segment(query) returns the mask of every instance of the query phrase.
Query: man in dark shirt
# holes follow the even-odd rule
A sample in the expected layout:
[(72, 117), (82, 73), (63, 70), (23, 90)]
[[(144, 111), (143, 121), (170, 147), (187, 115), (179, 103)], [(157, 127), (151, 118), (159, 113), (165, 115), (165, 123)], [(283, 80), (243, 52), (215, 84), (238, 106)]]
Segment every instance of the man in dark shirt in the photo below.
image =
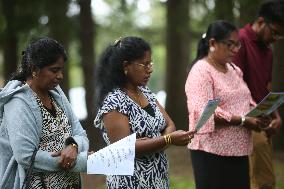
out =
[[(241, 68), (243, 72), (243, 76), (252, 94), (253, 99), (258, 103), (268, 94), (271, 89), (272, 71), (272, 67), (273, 59), (272, 50), (270, 46), (272, 43), (284, 37), (284, 0), (275, 0), (273, 1), (268, 1), (262, 4), (259, 10), (258, 17), (253, 24), (248, 24), (243, 28), (239, 32), (240, 39), (242, 46), (235, 58), (233, 62)], [(259, 133), (253, 132), (253, 137), (254, 149), (253, 153), (250, 157), (250, 165), (251, 189), (273, 189), (275, 186), (275, 179), (272, 162), (272, 152), (271, 137), (280, 128), (282, 121), (277, 111), (276, 111), (271, 114), (271, 122), (265, 130)]]

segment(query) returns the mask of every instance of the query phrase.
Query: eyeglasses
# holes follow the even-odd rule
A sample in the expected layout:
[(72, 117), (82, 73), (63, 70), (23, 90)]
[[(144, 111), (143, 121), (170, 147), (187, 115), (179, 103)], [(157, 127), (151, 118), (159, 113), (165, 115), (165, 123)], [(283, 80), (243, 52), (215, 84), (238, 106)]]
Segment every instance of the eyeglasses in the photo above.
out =
[(154, 64), (153, 62), (147, 63), (139, 63), (135, 62), (135, 64), (137, 64), (139, 66), (144, 68), (145, 69), (152, 69)]
[(239, 41), (235, 42), (237, 41), (229, 40), (224, 40), (220, 42), (227, 45), (227, 46), (230, 50), (234, 50), (236, 48), (238, 51), (241, 47), (241, 42)]
[(273, 39), (277, 40), (282, 39), (284, 38), (284, 35), (283, 34), (279, 34), (279, 32), (273, 28), (271, 26), (269, 22), (266, 22), (266, 24), (270, 31)]

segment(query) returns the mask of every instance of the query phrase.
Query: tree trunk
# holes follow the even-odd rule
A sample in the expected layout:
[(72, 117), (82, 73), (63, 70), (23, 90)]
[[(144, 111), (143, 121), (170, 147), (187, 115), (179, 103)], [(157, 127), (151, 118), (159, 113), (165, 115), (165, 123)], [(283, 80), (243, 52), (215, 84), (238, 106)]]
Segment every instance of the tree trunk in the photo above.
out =
[[(68, 51), (69, 43), (70, 38), (68, 30), (71, 29), (69, 20), (67, 16), (66, 15), (70, 1), (71, 0), (60, 0), (55, 3), (52, 1), (47, 1), (47, 13), (49, 18), (49, 22), (48, 23), (50, 31), (49, 32), (50, 37), (54, 38), (56, 40), (62, 44), (63, 44), (64, 48)], [(61, 87), (67, 97), (69, 97), (69, 96), (68, 92), (70, 87), (69, 78), (69, 65), (68, 63), (64, 65), (64, 78)]]
[(166, 78), (166, 93), (167, 91), (166, 110), (167, 112), (176, 124), (177, 129), (188, 129), (188, 118), (186, 102), (186, 98), (184, 90), (184, 87), (187, 74), (186, 69), (189, 62), (189, 40), (188, 36), (189, 30), (189, 0), (168, 0), (166, 4), (167, 6), (167, 21), (166, 44), (167, 53)]
[(240, 16), (238, 22), (239, 27), (243, 27), (245, 24), (249, 23), (253, 23), (257, 16), (258, 11), (260, 4), (264, 1), (262, 0), (256, 0), (252, 1), (244, 0), (237, 0), (239, 1), (240, 9), (239, 8)]
[[(278, 42), (274, 45), (274, 56), (273, 75), (273, 91), (280, 92), (284, 92), (284, 78), (283, 74), (284, 70), (284, 52), (283, 54), (284, 46), (284, 42), (283, 40)], [(275, 141), (274, 142), (275, 147), (279, 149), (284, 149), (284, 139), (283, 141), (284, 135), (284, 130), (283, 125), (282, 123), (282, 127), (280, 133), (274, 137)], [(278, 110), (282, 118), (282, 120), (284, 123), (284, 105), (282, 105)]]
[(7, 82), (10, 78), (12, 73), (16, 71), (17, 67), (18, 56), (17, 55), (18, 40), (16, 31), (15, 26), (16, 23), (15, 18), (15, 4), (16, 4), (15, 0), (2, 0), (2, 9), (4, 17), (6, 23), (6, 27), (4, 33), (4, 41), (3, 45), (4, 55), (4, 62), (3, 66), (4, 74), (4, 80)]
[(103, 142), (100, 131), (94, 128), (93, 123), (96, 114), (95, 109), (95, 101), (94, 97), (95, 89), (95, 81), (94, 77), (95, 69), (95, 55), (94, 42), (95, 38), (94, 31), (94, 25), (92, 17), (91, 6), (91, 0), (79, 0), (80, 10), (80, 26), (81, 30), (80, 31), (81, 53), (81, 60), (83, 71), (84, 82), (84, 86), (86, 93), (85, 97), (87, 109), (87, 117), (85, 121), (85, 128), (89, 136), (90, 144), (90, 148), (94, 150), (98, 149), (102, 146)]
[(215, 14), (215, 18), (219, 20), (219, 19), (226, 20), (232, 23), (234, 23), (234, 17), (233, 12), (234, 4), (232, 0), (216, 0), (215, 3), (215, 8), (214, 12)]

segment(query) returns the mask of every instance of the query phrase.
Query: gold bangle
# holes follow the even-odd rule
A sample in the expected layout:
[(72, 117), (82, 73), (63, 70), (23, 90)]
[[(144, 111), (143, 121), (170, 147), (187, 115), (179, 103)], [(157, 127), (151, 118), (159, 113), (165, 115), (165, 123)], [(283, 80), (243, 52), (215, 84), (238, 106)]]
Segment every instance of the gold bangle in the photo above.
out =
[(172, 142), (170, 134), (168, 134), (168, 135), (169, 144), (173, 143)]
[(170, 145), (171, 143), (171, 139), (170, 134), (165, 135), (163, 136), (165, 141), (166, 145)]
[(163, 138), (164, 137), (165, 144), (167, 145), (168, 143), (167, 138), (164, 134)]

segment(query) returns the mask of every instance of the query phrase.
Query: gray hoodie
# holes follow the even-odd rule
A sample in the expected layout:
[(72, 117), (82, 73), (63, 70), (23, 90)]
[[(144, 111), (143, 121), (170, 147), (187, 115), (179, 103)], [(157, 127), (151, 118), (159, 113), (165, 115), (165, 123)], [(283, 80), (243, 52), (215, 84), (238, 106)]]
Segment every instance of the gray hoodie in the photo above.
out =
[[(25, 177), (25, 170), (27, 170), (31, 162), (31, 157), (34, 149), (38, 147), (40, 140), (42, 128), (42, 117), (40, 109), (33, 94), (33, 92), (28, 85), (23, 85), (20, 81), (12, 80), (4, 88), (0, 90), (0, 173), (0, 189), (17, 189), (21, 188)], [(62, 90), (58, 85), (55, 89), (50, 91), (56, 101), (64, 111), (66, 114), (72, 127), (72, 136), (78, 145), (78, 155), (76, 165), (70, 170), (74, 172), (86, 172), (87, 154), (89, 145), (85, 130), (84, 131), (79, 121), (74, 114), (68, 101)], [(58, 171), (61, 169), (58, 165), (59, 157), (52, 157), (49, 152), (40, 150), (37, 151), (34, 163), (34, 171), (42, 172), (53, 171)]]

